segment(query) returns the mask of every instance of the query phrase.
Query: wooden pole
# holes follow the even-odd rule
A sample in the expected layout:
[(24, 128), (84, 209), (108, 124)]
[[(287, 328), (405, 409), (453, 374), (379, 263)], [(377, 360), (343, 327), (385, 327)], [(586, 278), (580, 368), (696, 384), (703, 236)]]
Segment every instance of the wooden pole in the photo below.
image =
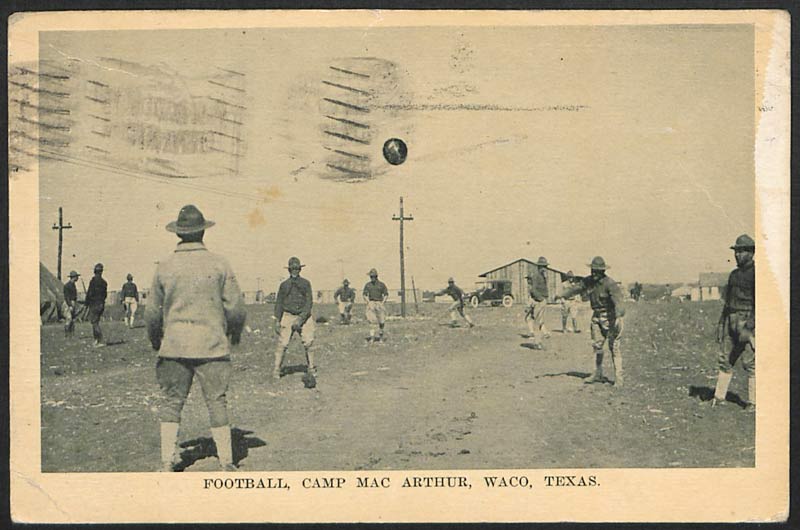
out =
[(59, 216), (58, 225), (54, 224), (52, 228), (54, 230), (58, 230), (58, 244), (57, 267), (57, 277), (60, 281), (62, 278), (62, 259), (63, 237), (63, 230), (70, 229), (72, 228), (71, 225), (63, 225), (63, 208), (59, 206)]
[(395, 215), (392, 219), (400, 222), (400, 264), (401, 286), (400, 294), (401, 296), (401, 317), (405, 319), (406, 313), (405, 280), (404, 257), (404, 221), (409, 221), (413, 220), (413, 216), (404, 217), (403, 198), (401, 195), (399, 210), (400, 208), (399, 216)]

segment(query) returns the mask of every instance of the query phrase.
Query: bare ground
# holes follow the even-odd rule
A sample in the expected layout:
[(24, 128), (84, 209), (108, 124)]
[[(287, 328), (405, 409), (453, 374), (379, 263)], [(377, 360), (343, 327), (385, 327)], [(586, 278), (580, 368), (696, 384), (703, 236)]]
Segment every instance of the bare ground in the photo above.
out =
[[(271, 378), (275, 339), (269, 330), (271, 306), (250, 306), (248, 320), (251, 330), (233, 352), (234, 372), (228, 403), (234, 429), (235, 458), (243, 470), (325, 470), (664, 467), (753, 467), (755, 417), (739, 406), (746, 394), (746, 377), (737, 366), (726, 406), (711, 409), (709, 403), (716, 375), (716, 346), (712, 337), (720, 306), (716, 303), (647, 303), (630, 304), (624, 339), (626, 387), (583, 383), (594, 365), (588, 329), (588, 311), (583, 311), (581, 335), (552, 332), (544, 351), (531, 350), (520, 308), (481, 308), (471, 311), (478, 328), (447, 328), (446, 306), (423, 304), (419, 315), (387, 322), (387, 343), (367, 345), (368, 326), (358, 305), (353, 326), (321, 323), (317, 328), (317, 387), (306, 390), (301, 380), (305, 361), (299, 344), (292, 343), (287, 359), (290, 373), (277, 382)], [(90, 325), (80, 324), (73, 339), (65, 340), (61, 325), (42, 326), (42, 466), (44, 471), (153, 471), (159, 468), (158, 407), (160, 397), (154, 374), (156, 354), (150, 349), (143, 326), (128, 330), (120, 321), (103, 322), (110, 346), (92, 349)], [(186, 405), (180, 434), (186, 471), (217, 470), (202, 394), (194, 387)], [(546, 322), (551, 331), (560, 328), (559, 307), (548, 307)], [(333, 306), (316, 307), (316, 316), (334, 317)], [(607, 354), (606, 373), (613, 378)]]

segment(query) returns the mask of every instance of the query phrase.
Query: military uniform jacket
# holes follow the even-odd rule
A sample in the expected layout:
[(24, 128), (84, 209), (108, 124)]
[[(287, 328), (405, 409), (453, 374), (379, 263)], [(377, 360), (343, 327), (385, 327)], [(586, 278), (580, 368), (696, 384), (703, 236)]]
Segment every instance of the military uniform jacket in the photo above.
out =
[(751, 261), (743, 267), (735, 269), (730, 273), (725, 292), (725, 309), (729, 312), (754, 312), (755, 308), (755, 263)]

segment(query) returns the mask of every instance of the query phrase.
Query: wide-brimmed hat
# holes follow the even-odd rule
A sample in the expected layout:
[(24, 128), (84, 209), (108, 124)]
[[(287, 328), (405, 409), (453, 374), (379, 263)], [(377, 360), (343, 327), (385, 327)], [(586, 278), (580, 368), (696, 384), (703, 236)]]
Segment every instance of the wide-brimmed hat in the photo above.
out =
[(94, 267), (94, 272), (102, 272), (104, 269), (104, 267), (102, 263), (97, 263)]
[(741, 234), (736, 240), (734, 245), (729, 248), (736, 250), (755, 250), (755, 241), (749, 236), (745, 234)]
[(605, 260), (600, 256), (595, 256), (591, 262), (588, 266), (593, 270), (606, 270), (611, 267), (607, 266)]
[(448, 283), (454, 283), (454, 279), (455, 278), (452, 277), (448, 278)]
[(545, 256), (540, 256), (537, 261), (536, 265), (539, 266), (546, 267), (550, 264), (549, 263)]
[(187, 205), (182, 207), (178, 215), (178, 219), (167, 224), (166, 230), (181, 235), (197, 233), (213, 226), (215, 222), (210, 220), (206, 220), (200, 210), (195, 205)]
[(80, 274), (73, 270), (71, 270), (68, 276), (71, 278), (75, 277), (79, 277), (80, 275)]
[(127, 280), (133, 280), (133, 275), (130, 273), (128, 273), (127, 276)]
[(378, 276), (378, 271), (374, 268), (373, 268), (368, 272), (368, 276)]
[(348, 285), (350, 284), (348, 283), (350, 283), (348, 279), (344, 279), (343, 282), (343, 284)]
[(287, 269), (297, 268), (301, 268), (305, 267), (305, 265), (301, 263), (300, 259), (296, 257), (292, 257), (288, 260)]

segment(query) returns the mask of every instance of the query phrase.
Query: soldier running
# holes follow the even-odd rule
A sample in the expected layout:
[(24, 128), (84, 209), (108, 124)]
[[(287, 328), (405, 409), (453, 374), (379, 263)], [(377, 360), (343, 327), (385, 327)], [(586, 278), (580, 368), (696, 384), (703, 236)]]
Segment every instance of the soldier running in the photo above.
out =
[(295, 333), (300, 336), (304, 347), (307, 364), (307, 373), (316, 375), (316, 367), (312, 348), (315, 330), (315, 323), (311, 315), (311, 311), (313, 303), (313, 293), (310, 282), (299, 275), (304, 266), (297, 257), (291, 257), (288, 262), (287, 268), (290, 274), (289, 278), (281, 283), (278, 290), (273, 319), (275, 320), (274, 329), (279, 338), (278, 344), (276, 348), (273, 375), (274, 380), (280, 379), (282, 372), (282, 361), (292, 337)]
[(540, 336), (547, 338), (549, 335), (544, 325), (544, 317), (545, 309), (548, 297), (548, 290), (546, 278), (546, 268), (549, 264), (546, 258), (543, 256), (538, 259), (536, 266), (536, 270), (527, 276), (530, 299), (530, 303), (525, 314), (525, 320), (527, 324), (529, 332), (529, 336), (533, 341), (533, 349), (544, 349)]
[(127, 276), (127, 282), (121, 287), (121, 297), (126, 313), (125, 318), (126, 324), (129, 328), (133, 328), (135, 316), (138, 307), (139, 295), (137, 287), (133, 280), (132, 274), (128, 273)]
[[(737, 266), (730, 274), (723, 298), (724, 304), (717, 331), (717, 340), (723, 347), (718, 359), (719, 369), (712, 406), (725, 404), (727, 391), (733, 375), (732, 370), (737, 361), (741, 358), (743, 367), (748, 377), (748, 398), (745, 409), (751, 412), (755, 410), (756, 394), (755, 365), (755, 266), (754, 261), (755, 241), (747, 235), (740, 235), (731, 248), (734, 252)], [(724, 351), (724, 334), (730, 336), (732, 343), (730, 351)]]
[(468, 324), (470, 328), (474, 327), (474, 324), (468, 315), (465, 314), (464, 291), (456, 285), (452, 277), (448, 279), (448, 287), (434, 294), (436, 296), (449, 295), (453, 300), (453, 302), (449, 308), (451, 322), (450, 323), (450, 327), (458, 327), (457, 316), (460, 315)]
[(352, 308), (355, 300), (355, 290), (349, 287), (349, 279), (344, 279), (342, 286), (335, 291), (334, 298), (337, 304), (340, 315), (340, 324), (350, 324)]
[(591, 270), (591, 276), (584, 278), (574, 287), (561, 294), (560, 298), (568, 298), (577, 294), (588, 296), (593, 312), (591, 323), (591, 331), (592, 345), (595, 355), (595, 372), (584, 382), (588, 384), (600, 382), (605, 382), (603, 370), (604, 345), (607, 341), (612, 357), (612, 363), (615, 373), (614, 386), (623, 387), (624, 379), (622, 353), (620, 340), (623, 329), (623, 320), (625, 312), (622, 293), (616, 282), (606, 275), (607, 266), (602, 256), (596, 256), (589, 266)]
[[(386, 317), (385, 302), (388, 297), (388, 290), (386, 286), (382, 281), (378, 280), (378, 274), (377, 270), (373, 268), (369, 272), (370, 281), (365, 284), (363, 291), (363, 295), (367, 302), (366, 317), (370, 324), (370, 335), (367, 342), (381, 342), (384, 338), (384, 329)], [(376, 330), (376, 323), (380, 329)], [(379, 332), (376, 338), (376, 331)]]

